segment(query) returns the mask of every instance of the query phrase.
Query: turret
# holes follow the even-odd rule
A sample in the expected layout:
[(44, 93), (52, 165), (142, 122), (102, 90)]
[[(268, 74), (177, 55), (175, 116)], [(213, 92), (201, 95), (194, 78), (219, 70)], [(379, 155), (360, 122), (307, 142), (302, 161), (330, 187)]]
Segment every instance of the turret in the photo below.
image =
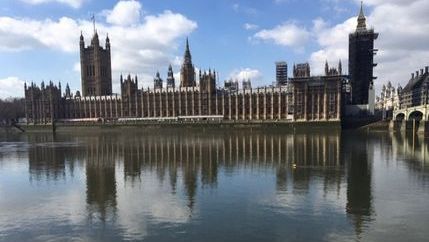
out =
[(81, 51), (84, 50), (85, 46), (84, 39), (82, 31), (81, 30), (80, 41), (80, 49)]
[(68, 83), (66, 84), (65, 95), (67, 97), (71, 97), (71, 94), (69, 84)]
[(340, 58), (338, 66), (338, 71), (339, 75), (342, 75), (342, 63)]
[(325, 75), (328, 76), (329, 74), (329, 67), (328, 62), (326, 59), (325, 66)]
[(167, 80), (167, 88), (174, 88), (175, 86), (175, 80), (173, 70), (171, 64), (170, 64), (168, 69)]
[(105, 46), (106, 50), (109, 50), (110, 52), (110, 40), (108, 35), (107, 33)]
[(162, 89), (163, 85), (163, 80), (161, 79), (159, 71), (157, 71), (156, 76), (154, 79), (154, 89)]

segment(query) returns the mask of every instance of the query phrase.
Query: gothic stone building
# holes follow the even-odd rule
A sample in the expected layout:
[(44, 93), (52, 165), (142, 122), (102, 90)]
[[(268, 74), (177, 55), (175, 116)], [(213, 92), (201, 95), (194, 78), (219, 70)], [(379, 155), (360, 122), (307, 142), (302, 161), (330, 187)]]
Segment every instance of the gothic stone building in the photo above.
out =
[(413, 107), (423, 105), (429, 103), (429, 68), (427, 65), (424, 69), (419, 69), (421, 70), (411, 74), (411, 78), (403, 89), (399, 91), (399, 105), (398, 109)]
[(84, 48), (83, 37), (81, 37), (82, 95), (78, 91), (73, 96), (68, 85), (63, 95), (60, 85), (56, 86), (51, 82), (47, 87), (42, 84), (40, 88), (32, 83), (29, 87), (25, 86), (26, 110), (27, 122), (31, 124), (44, 124), (54, 122), (95, 122), (100, 121), (111, 122), (134, 121), (165, 121), (174, 122), (212, 120), (228, 122), (274, 122), (341, 121), (341, 85), (345, 77), (341, 75), (341, 68), (327, 70), (324, 76), (310, 76), (310, 66), (306, 64), (300, 64), (294, 67), (294, 75), (286, 86), (253, 88), (248, 80), (242, 89), (234, 88), (218, 88), (216, 85), (218, 78), (216, 71), (200, 71), (198, 75), (198, 83), (187, 40), (181, 74), (180, 86), (176, 88), (172, 67), (168, 69), (167, 85), (163, 87), (163, 81), (158, 73), (154, 81), (154, 87), (145, 89), (139, 88), (137, 76), (120, 77), (120, 95), (112, 94), (110, 59), (110, 40), (106, 38), (106, 50), (100, 47), (97, 33), (95, 33), (90, 47)]

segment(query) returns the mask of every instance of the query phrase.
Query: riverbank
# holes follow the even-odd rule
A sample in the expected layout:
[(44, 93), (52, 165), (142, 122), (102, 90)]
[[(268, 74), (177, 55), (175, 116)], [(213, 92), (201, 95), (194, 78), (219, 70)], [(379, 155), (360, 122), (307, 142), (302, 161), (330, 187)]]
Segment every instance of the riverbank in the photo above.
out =
[(389, 127), (390, 123), (390, 121), (380, 121), (372, 123), (363, 126), (359, 128), (359, 130), (376, 131), (390, 131)]
[(273, 130), (277, 129), (293, 131), (300, 130), (341, 130), (341, 122), (336, 122), (259, 122), (194, 122), (196, 123), (188, 122), (179, 123), (175, 122), (168, 123), (166, 122), (159, 122), (109, 123), (76, 123), (72, 124), (68, 123), (56, 123), (54, 128), (51, 124), (41, 125), (25, 125), (21, 126), (27, 133), (42, 132), (63, 132), (71, 132), (82, 131), (86, 132), (97, 131), (101, 131), (105, 130), (110, 132), (136, 129), (137, 130), (158, 130), (181, 129), (185, 130), (200, 129), (217, 130), (256, 129), (264, 130), (268, 129)]

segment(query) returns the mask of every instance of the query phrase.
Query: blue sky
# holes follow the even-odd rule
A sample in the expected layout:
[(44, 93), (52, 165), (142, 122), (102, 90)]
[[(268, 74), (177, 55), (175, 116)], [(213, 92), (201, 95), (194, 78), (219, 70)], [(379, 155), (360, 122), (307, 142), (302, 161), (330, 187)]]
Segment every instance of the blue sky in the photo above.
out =
[[(321, 74), (325, 59), (336, 65), (341, 58), (347, 72), (347, 49), (348, 33), (355, 29), (360, 2), (353, 0), (219, 0), (204, 1), (198, 0), (130, 0), (124, 1), (102, 0), (2, 0), (0, 4), (0, 82), (0, 97), (23, 96), (22, 81), (41, 83), (42, 80), (69, 83), (73, 90), (80, 89), (79, 56), (78, 50), (80, 30), (84, 32), (86, 43), (90, 41), (92, 30), (90, 17), (93, 12), (96, 16), (97, 28), (103, 44), (108, 31), (112, 43), (114, 91), (118, 91), (119, 74), (137, 74), (145, 87), (151, 85), (154, 74), (158, 69), (165, 79), (168, 64), (172, 63), (175, 73), (179, 72), (186, 37), (189, 37), (194, 64), (200, 69), (215, 68), (221, 75), (220, 83), (229, 78), (251, 78), (254, 86), (271, 84), (275, 79), (275, 61), (283, 60), (288, 62), (291, 70), (293, 63), (310, 62), (313, 75)], [(421, 0), (367, 0), (364, 5), (370, 26), (380, 33), (380, 39), (375, 43), (381, 54), (375, 60), (380, 63), (375, 72), (380, 77), (375, 85), (378, 89), (389, 80), (396, 84), (406, 82), (410, 73), (429, 64), (429, 26), (428, 22), (429, 1)]]

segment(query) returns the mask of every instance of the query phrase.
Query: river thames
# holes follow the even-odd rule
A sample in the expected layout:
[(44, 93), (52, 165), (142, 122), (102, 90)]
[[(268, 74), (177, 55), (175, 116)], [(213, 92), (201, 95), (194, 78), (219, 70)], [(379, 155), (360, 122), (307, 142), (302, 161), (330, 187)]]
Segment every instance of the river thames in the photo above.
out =
[(398, 134), (336, 131), (326, 132), (238, 131), (213, 132), (201, 130), (167, 130), (159, 133), (132, 132), (128, 131), (73, 134), (55, 134), (0, 135), (0, 241), (402, 241), (426, 241), (429, 236), (429, 140), (419, 136), (411, 137)]

